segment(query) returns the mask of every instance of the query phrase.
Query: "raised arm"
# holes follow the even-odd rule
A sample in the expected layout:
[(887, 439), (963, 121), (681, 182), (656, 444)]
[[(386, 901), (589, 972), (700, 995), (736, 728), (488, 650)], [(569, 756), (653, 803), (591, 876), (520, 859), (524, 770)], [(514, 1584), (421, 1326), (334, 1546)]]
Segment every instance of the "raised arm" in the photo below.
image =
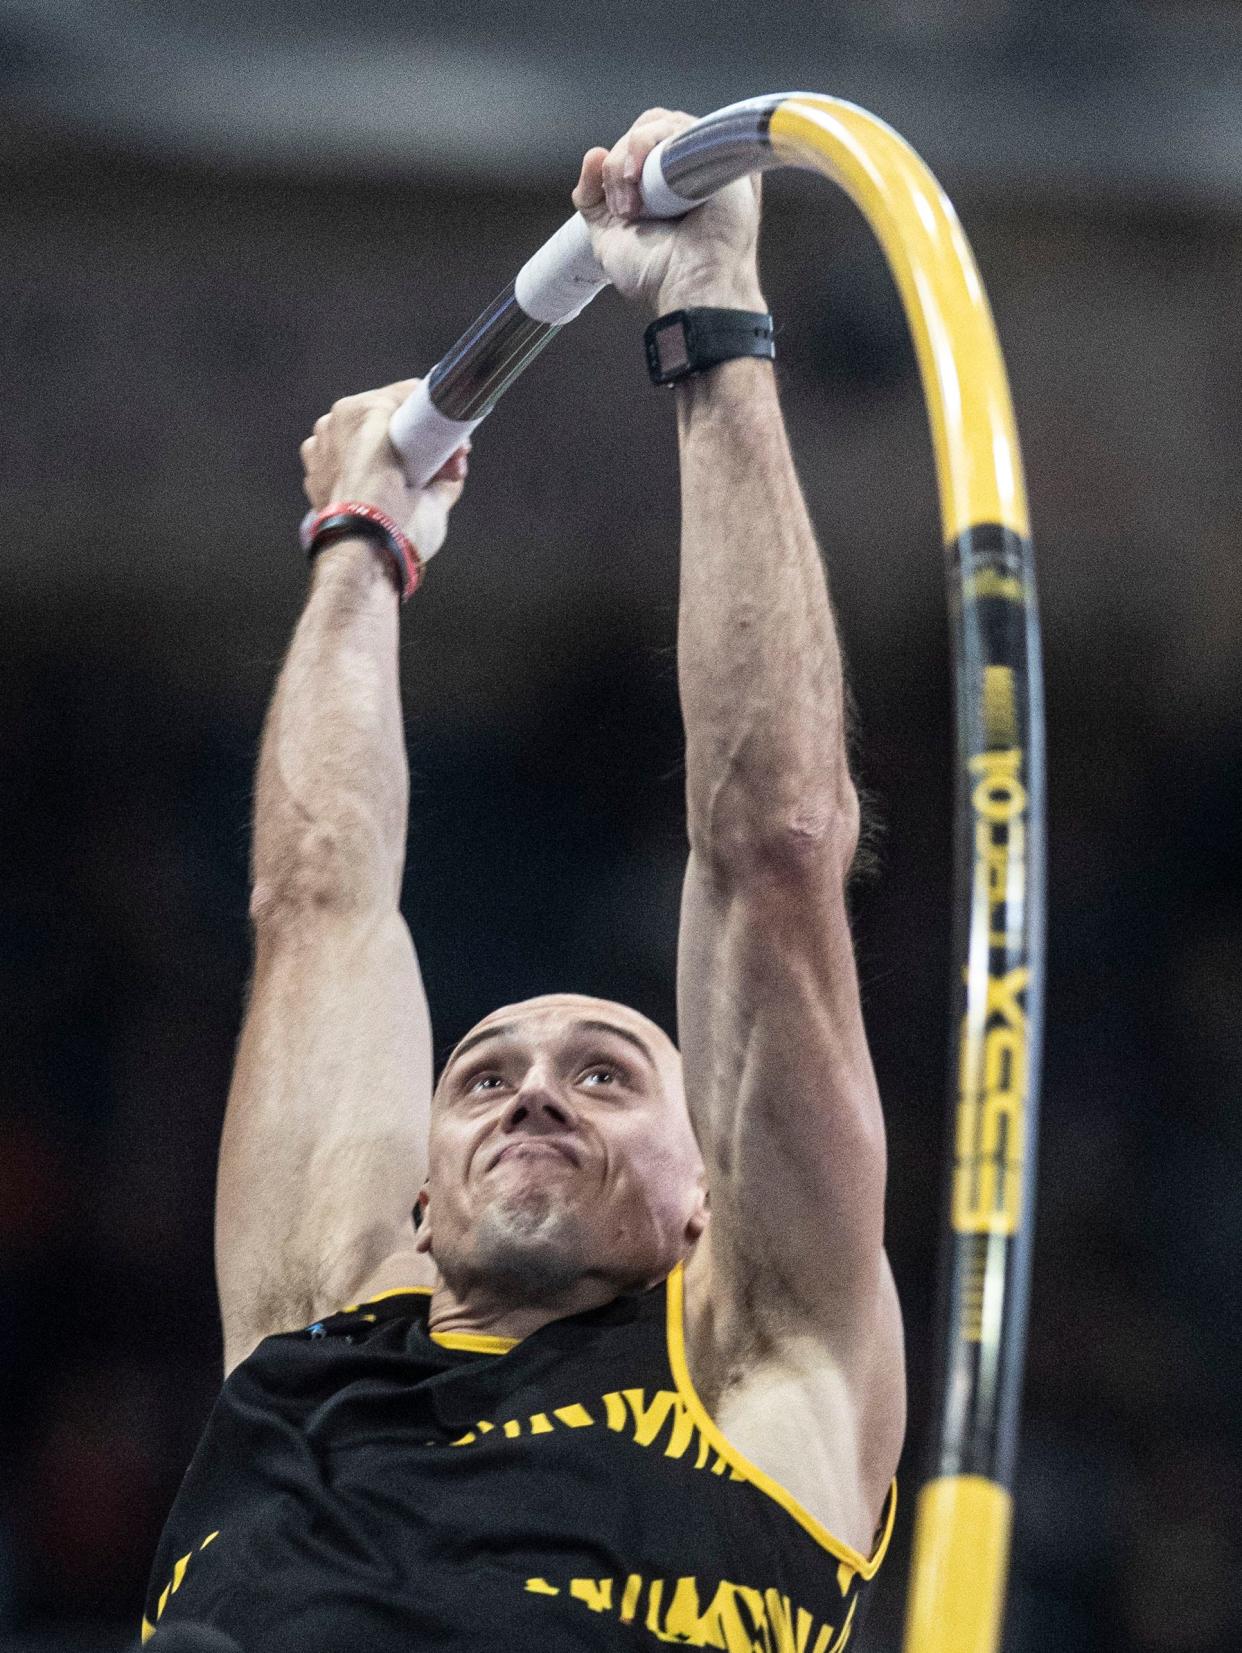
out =
[(683, 505), (679, 675), (687, 742), (687, 810), (691, 852), (684, 886), (679, 964), (679, 1019), (688, 1096), (710, 1173), (715, 1254), (726, 1275), (764, 1276), (783, 1307), (830, 1330), (848, 1332), (883, 1274), (884, 1127), (862, 1016), (844, 890), (859, 832), (859, 809), (846, 758), (841, 660), (821, 562), (789, 454), (770, 366), (737, 360), (677, 390)]
[[(686, 742), (689, 860), (683, 898), (679, 961), (679, 1030), (687, 1097), (707, 1169), (711, 1201), (709, 1235), (687, 1275), (688, 1304), (698, 1289), (708, 1327), (698, 1346), (715, 1345), (717, 1387), (726, 1389), (764, 1354), (830, 1367), (858, 1441), (860, 1483), (882, 1496), (905, 1428), (900, 1316), (883, 1245), (885, 1147), (882, 1115), (864, 1030), (844, 892), (859, 832), (859, 806), (847, 763), (842, 665), (823, 566), (789, 452), (769, 362), (733, 360), (676, 388), (682, 491), (682, 552), (678, 663)], [(765, 311), (757, 273), (758, 189), (753, 179), (732, 186), (673, 228), (633, 227), (628, 180), (653, 144), (687, 120), (654, 110), (607, 156), (588, 154), (577, 202), (594, 216), (596, 245), (617, 285), (656, 315), (694, 305)]]
[[(418, 1283), (429, 1266), (413, 1252), (411, 1209), (424, 1177), (432, 1066), (429, 1015), (412, 943), (398, 906), (405, 852), (408, 782), (398, 678), (398, 591), (393, 569), (373, 542), (341, 538), (316, 556), (308, 598), (277, 684), (262, 738), (255, 798), (253, 852), (254, 975), (225, 1118), (217, 1195), (216, 1253), (227, 1371), (269, 1333), (301, 1325), (345, 1303), (394, 1256), (402, 1256), (407, 1283)], [(395, 518), (425, 553), (439, 547), (466, 468), (459, 455), (425, 491), (408, 489), (387, 439), (387, 417), (412, 386), (403, 384), (338, 403), (303, 447), (308, 496), (315, 507), (343, 500), (368, 502)]]

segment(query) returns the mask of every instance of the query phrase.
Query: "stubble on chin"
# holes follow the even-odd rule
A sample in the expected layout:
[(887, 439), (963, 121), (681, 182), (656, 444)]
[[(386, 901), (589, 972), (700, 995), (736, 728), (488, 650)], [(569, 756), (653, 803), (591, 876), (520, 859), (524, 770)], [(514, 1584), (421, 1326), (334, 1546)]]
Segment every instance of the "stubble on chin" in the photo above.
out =
[(490, 1294), (518, 1303), (538, 1305), (556, 1301), (589, 1270), (587, 1238), (578, 1216), (549, 1190), (526, 1190), (520, 1196), (495, 1202), (482, 1211), (477, 1225), (467, 1271), (474, 1282)]

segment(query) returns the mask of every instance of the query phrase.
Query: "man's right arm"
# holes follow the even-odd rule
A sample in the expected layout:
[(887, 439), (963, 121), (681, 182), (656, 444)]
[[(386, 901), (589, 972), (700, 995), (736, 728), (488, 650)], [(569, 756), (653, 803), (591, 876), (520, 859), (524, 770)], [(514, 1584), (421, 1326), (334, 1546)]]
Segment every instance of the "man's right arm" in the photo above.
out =
[[(385, 1261), (400, 1253), (410, 1284), (429, 1283), (426, 1261), (415, 1256), (411, 1209), (424, 1177), (433, 1063), (428, 1009), (411, 940), (398, 906), (405, 847), (408, 783), (398, 679), (398, 597), (393, 575), (373, 543), (343, 539), (318, 554), (306, 605), (280, 675), (263, 734), (256, 787), (251, 913), (255, 931), (255, 970), (224, 1123), (217, 1195), (216, 1253), (227, 1371), (269, 1333), (305, 1324), (349, 1301)], [(408, 385), (338, 404), (303, 450), (313, 505), (344, 498), (376, 504), (434, 550), (465, 468), (451, 461), (442, 479), (417, 495), (405, 487), (385, 435), (388, 416)]]

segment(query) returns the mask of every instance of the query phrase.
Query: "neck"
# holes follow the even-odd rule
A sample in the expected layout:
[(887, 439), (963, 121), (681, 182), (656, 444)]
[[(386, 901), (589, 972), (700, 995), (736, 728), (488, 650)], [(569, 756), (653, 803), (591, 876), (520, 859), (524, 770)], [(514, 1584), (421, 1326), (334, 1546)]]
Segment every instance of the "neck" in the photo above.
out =
[[(429, 1331), (437, 1333), (464, 1333), (497, 1336), (522, 1340), (550, 1322), (594, 1309), (613, 1301), (629, 1287), (615, 1280), (596, 1275), (584, 1275), (553, 1297), (536, 1301), (517, 1301), (511, 1296), (501, 1298), (481, 1282), (459, 1291), (438, 1278), (429, 1310)], [(658, 1281), (641, 1282), (638, 1289), (648, 1289)]]

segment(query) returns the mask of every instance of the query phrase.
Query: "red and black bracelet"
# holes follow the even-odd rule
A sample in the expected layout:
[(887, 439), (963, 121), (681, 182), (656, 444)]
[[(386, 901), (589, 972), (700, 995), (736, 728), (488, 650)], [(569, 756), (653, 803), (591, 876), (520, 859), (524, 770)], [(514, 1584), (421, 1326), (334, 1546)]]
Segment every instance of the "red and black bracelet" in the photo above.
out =
[(311, 558), (328, 543), (344, 537), (361, 537), (372, 541), (386, 550), (395, 564), (402, 603), (418, 588), (422, 576), (423, 564), (414, 545), (394, 520), (381, 510), (365, 502), (343, 501), (333, 503), (308, 517), (302, 525), (300, 536), (303, 549)]

